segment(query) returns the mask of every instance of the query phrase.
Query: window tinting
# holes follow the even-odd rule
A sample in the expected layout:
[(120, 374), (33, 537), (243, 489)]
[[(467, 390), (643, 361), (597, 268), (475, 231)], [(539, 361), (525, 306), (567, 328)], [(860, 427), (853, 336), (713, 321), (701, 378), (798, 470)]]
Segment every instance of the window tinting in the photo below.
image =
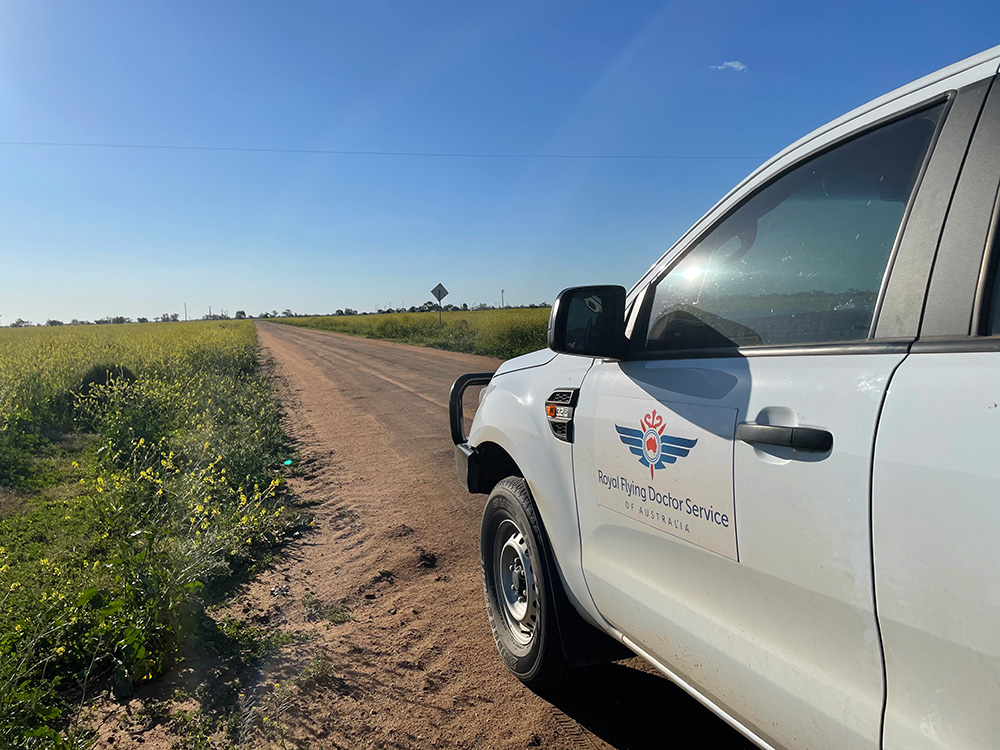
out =
[(787, 172), (755, 194), (702, 239), (657, 284), (651, 307), (645, 346), (654, 350), (729, 346), (788, 345), (867, 339), (880, 286), (910, 197), (943, 108), (942, 104), (880, 127), (840, 145)]

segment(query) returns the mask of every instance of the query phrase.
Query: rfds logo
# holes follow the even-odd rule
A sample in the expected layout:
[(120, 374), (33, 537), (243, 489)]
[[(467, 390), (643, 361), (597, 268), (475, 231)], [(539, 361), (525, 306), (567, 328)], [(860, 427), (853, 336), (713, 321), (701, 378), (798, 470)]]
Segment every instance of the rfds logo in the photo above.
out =
[(661, 415), (654, 409), (640, 420), (640, 429), (636, 429), (615, 425), (620, 439), (638, 459), (641, 464), (649, 467), (652, 481), (655, 470), (665, 468), (666, 465), (675, 463), (677, 459), (687, 457), (691, 449), (697, 444), (697, 439), (682, 438), (663, 434), (666, 425)]

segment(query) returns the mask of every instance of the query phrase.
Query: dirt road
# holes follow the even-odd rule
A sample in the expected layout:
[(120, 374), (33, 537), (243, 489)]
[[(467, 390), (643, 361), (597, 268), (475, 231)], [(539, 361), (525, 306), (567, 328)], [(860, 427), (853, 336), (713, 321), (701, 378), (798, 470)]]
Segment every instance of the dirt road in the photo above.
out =
[[(285, 627), (316, 628), (310, 641), (284, 650), (282, 659), (271, 666), (267, 679), (290, 680), (318, 655), (331, 665), (337, 678), (302, 696), (283, 718), (288, 746), (335, 748), (631, 748), (676, 747), (749, 748), (749, 744), (670, 683), (634, 659), (594, 670), (590, 678), (563, 692), (542, 699), (509, 676), (496, 657), (482, 603), (477, 541), (483, 497), (466, 494), (457, 483), (448, 427), (447, 396), (452, 379), (463, 372), (496, 369), (496, 360), (374, 341), (259, 322), (259, 340), (274, 359), (285, 394), (289, 428), (309, 472), (293, 486), (304, 499), (315, 502), (316, 529), (280, 566), (250, 587), (240, 602), (244, 612)], [(353, 619), (345, 624), (318, 623), (302, 598), (328, 603), (343, 602)]]

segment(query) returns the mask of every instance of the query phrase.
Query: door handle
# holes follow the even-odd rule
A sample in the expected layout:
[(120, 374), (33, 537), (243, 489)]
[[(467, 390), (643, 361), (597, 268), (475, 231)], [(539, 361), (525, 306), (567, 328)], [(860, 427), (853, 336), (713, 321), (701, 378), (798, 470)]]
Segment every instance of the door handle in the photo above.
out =
[(833, 441), (833, 434), (824, 429), (807, 427), (789, 427), (743, 423), (739, 423), (736, 428), (736, 438), (750, 444), (759, 444), (788, 447), (801, 451), (818, 452), (827, 452), (832, 449)]

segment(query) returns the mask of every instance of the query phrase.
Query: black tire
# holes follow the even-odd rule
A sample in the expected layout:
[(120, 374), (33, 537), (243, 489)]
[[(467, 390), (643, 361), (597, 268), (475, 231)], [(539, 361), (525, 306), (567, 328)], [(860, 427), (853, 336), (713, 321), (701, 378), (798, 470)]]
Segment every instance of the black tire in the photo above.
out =
[(510, 477), (496, 484), (490, 495), (483, 515), (481, 535), (481, 568), (486, 606), (494, 640), (503, 662), (516, 677), (533, 690), (552, 688), (564, 681), (572, 669), (566, 659), (560, 637), (556, 609), (556, 601), (566, 602), (558, 577), (550, 572), (555, 570), (548, 545), (526, 482), (522, 478)]

